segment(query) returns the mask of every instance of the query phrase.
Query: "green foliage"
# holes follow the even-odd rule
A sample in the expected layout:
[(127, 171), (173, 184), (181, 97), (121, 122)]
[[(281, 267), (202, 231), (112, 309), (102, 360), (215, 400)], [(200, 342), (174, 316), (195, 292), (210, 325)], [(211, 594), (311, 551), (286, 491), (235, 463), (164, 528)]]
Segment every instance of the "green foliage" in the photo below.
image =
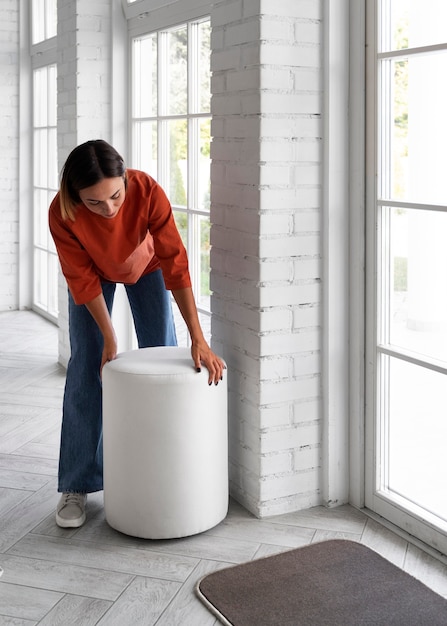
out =
[(407, 291), (407, 273), (408, 261), (406, 257), (394, 257), (394, 291), (402, 292)]

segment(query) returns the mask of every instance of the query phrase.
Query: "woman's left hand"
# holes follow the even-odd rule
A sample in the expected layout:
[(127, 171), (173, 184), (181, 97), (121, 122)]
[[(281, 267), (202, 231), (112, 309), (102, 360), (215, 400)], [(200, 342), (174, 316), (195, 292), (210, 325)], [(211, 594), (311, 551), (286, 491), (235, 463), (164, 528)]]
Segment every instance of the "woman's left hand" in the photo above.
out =
[(223, 360), (213, 352), (204, 339), (199, 341), (192, 341), (191, 353), (197, 372), (201, 371), (202, 363), (209, 371), (208, 383), (210, 386), (213, 382), (216, 386), (223, 377), (223, 372), (226, 366)]

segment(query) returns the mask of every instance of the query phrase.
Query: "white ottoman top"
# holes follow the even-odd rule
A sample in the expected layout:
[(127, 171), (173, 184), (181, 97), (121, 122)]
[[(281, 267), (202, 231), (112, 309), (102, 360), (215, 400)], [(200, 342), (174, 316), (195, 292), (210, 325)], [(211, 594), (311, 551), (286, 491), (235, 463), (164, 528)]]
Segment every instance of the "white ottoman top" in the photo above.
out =
[(159, 376), (161, 377), (178, 375), (183, 377), (189, 375), (199, 377), (199, 375), (195, 368), (190, 349), (181, 347), (155, 347), (145, 348), (119, 353), (115, 359), (107, 363), (107, 369), (118, 373), (148, 376)]

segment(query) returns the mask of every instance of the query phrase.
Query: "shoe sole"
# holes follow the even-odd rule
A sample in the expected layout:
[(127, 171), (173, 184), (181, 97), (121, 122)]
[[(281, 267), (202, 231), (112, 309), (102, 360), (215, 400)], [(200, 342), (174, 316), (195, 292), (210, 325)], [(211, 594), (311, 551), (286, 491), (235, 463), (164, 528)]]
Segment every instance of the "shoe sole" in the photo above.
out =
[(78, 528), (82, 526), (85, 522), (86, 520), (86, 514), (84, 513), (81, 517), (73, 520), (69, 520), (62, 518), (57, 514), (56, 515), (56, 522), (59, 527), (64, 528)]

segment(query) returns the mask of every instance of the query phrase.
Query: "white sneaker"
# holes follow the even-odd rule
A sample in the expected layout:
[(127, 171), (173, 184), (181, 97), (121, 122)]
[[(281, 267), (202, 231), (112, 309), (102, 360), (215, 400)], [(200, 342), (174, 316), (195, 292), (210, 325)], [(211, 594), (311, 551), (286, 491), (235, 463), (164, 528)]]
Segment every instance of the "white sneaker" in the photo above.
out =
[(59, 527), (66, 528), (77, 528), (83, 525), (86, 519), (85, 508), (87, 497), (86, 493), (63, 493), (57, 506), (56, 517), (56, 522)]

